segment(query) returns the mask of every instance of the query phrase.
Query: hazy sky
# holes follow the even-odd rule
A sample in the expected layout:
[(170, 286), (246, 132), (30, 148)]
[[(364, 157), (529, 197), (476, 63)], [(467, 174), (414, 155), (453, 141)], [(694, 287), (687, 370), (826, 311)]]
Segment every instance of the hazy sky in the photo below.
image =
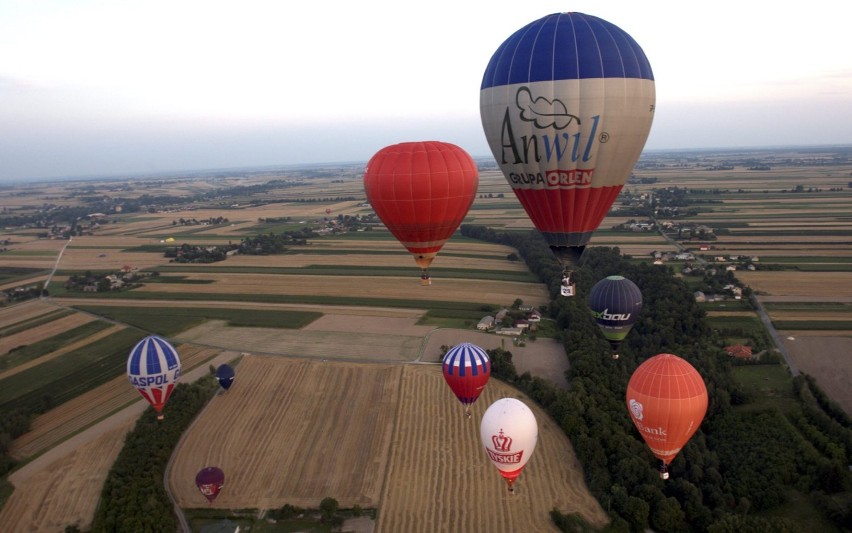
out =
[(533, 20), (555, 12), (576, 11), (604, 18), (630, 33), (645, 51), (655, 73), (657, 97), (656, 115), (646, 149), (737, 147), (852, 143), (852, 47), (846, 3), (835, 0), (814, 0), (798, 3), (717, 0), (713, 2), (658, 1), (442, 0), (415, 3), (402, 1), (170, 0), (0, 0), (0, 180), (152, 173), (181, 170), (344, 161), (365, 161), (383, 146), (403, 141), (440, 140), (457, 144), (475, 156), (489, 155), (479, 117), (479, 89), (483, 72), (494, 50), (513, 32)]

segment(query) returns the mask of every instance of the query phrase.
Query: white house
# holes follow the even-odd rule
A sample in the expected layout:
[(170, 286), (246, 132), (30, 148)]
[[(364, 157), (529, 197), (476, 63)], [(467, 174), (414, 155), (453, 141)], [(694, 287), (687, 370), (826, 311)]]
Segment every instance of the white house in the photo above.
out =
[(477, 325), (477, 329), (485, 331), (494, 327), (495, 322), (495, 318), (489, 315), (482, 318)]

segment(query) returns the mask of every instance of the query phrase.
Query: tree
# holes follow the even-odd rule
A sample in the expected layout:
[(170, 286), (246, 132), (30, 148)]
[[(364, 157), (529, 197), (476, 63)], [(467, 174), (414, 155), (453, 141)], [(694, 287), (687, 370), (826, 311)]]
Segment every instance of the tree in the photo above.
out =
[(325, 497), (320, 503), (319, 507), (321, 514), (321, 519), (323, 522), (330, 523), (334, 521), (337, 512), (339, 508), (339, 504), (337, 500), (330, 497)]
[(659, 501), (655, 507), (651, 520), (654, 529), (661, 532), (680, 532), (686, 529), (686, 525), (684, 521), (685, 515), (677, 499), (673, 497), (669, 497)]

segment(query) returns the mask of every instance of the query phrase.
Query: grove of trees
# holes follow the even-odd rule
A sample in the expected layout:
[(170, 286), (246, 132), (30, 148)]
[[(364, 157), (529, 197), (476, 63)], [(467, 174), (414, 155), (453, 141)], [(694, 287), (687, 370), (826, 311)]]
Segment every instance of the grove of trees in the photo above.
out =
[[(852, 453), (852, 425), (841, 409), (831, 403), (809, 377), (790, 379), (797, 400), (795, 405), (754, 402), (735, 379), (731, 362), (720, 348), (723, 342), (707, 325), (704, 314), (689, 289), (668, 268), (630, 261), (613, 248), (587, 248), (580, 267), (574, 274), (579, 296), (570, 299), (557, 296), (562, 271), (545, 242), (537, 233), (499, 233), (484, 227), (465, 225), (462, 235), (516, 247), (532, 271), (547, 284), (553, 297), (547, 312), (558, 324), (570, 364), (568, 390), (558, 388), (549, 381), (506, 370), (505, 357), (494, 358), (493, 373), (517, 386), (546, 409), (571, 440), (583, 468), (588, 486), (613, 519), (606, 531), (641, 532), (650, 528), (657, 532), (804, 531), (810, 529), (797, 517), (777, 517), (793, 501), (807, 501), (806, 507), (840, 531), (852, 529), (852, 475), (848, 467)], [(625, 405), (626, 385), (634, 369), (644, 360), (659, 353), (673, 353), (686, 359), (703, 375), (709, 394), (708, 412), (702, 426), (670, 466), (671, 478), (665, 482), (658, 477), (657, 462), (631, 423)], [(644, 303), (641, 316), (623, 344), (619, 361), (608, 357), (608, 345), (592, 319), (583, 297), (597, 280), (615, 273), (629, 278), (642, 289)], [(554, 522), (565, 531), (576, 531), (577, 519), (553, 511)]]

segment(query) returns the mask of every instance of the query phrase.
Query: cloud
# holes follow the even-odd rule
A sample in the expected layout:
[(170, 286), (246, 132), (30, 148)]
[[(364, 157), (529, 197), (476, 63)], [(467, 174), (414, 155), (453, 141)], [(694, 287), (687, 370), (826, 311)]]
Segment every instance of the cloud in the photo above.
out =
[(551, 101), (544, 97), (533, 97), (528, 87), (523, 86), (518, 89), (516, 96), (516, 104), (521, 111), (520, 116), (521, 119), (529, 122), (533, 122), (537, 128), (547, 128), (552, 126), (557, 129), (564, 129), (574, 121), (579, 125), (580, 121), (579, 117), (568, 113), (565, 104), (561, 101), (557, 99)]

